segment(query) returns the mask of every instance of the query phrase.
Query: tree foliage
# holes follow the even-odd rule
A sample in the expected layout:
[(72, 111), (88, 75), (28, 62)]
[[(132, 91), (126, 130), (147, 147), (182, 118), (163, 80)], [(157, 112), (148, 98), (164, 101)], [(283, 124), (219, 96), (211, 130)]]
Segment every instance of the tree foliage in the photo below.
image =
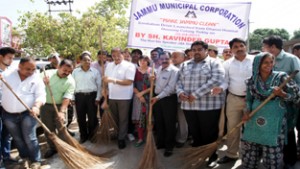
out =
[(300, 29), (297, 30), (293, 32), (293, 37), (290, 39), (300, 39)]
[(287, 30), (283, 29), (257, 29), (252, 33), (250, 35), (250, 39), (249, 37), (250, 45), (250, 51), (253, 50), (261, 50), (262, 42), (263, 38), (273, 35), (277, 35), (281, 37), (284, 41), (287, 40), (289, 40), (290, 36)]
[(65, 57), (74, 58), (79, 55), (83, 51), (87, 50), (95, 54), (100, 49), (99, 42), (99, 27), (102, 27), (102, 36), (104, 49), (110, 50), (114, 47), (125, 47), (127, 43), (128, 21), (128, 17), (126, 17), (126, 10), (129, 4), (129, 0), (122, 0), (118, 1), (108, 0), (104, 0), (98, 3), (97, 3), (86, 12), (80, 15), (80, 17), (76, 17), (68, 13), (61, 13), (55, 18), (45, 13), (28, 12), (24, 14), (19, 18), (20, 22), (19, 28), (21, 28), (24, 33), (24, 39), (23, 46), (28, 53), (37, 57), (44, 57), (53, 52), (57, 52)]

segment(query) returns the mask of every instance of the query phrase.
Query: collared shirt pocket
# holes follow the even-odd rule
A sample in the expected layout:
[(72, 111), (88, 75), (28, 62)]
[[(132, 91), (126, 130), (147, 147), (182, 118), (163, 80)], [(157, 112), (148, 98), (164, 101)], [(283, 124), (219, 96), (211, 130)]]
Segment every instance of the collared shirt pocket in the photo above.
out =
[(21, 90), (21, 94), (24, 95), (32, 95), (34, 92), (35, 82), (32, 82), (22, 85)]

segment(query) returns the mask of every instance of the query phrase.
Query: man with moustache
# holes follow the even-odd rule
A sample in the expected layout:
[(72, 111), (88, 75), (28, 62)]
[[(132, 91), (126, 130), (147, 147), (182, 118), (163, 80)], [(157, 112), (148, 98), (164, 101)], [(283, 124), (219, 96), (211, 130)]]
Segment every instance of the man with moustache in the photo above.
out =
[[(91, 56), (89, 52), (85, 51), (80, 56), (80, 60), (81, 66), (74, 69), (72, 75), (74, 79), (76, 84), (75, 93), (75, 104), (77, 112), (77, 121), (79, 126), (80, 138), (80, 143), (84, 143), (91, 138), (95, 130), (98, 125), (97, 110), (97, 105), (99, 104), (101, 95), (101, 77), (99, 71), (91, 67)], [(88, 119), (88, 121), (85, 120)]]
[(232, 53), (230, 49), (231, 48), (224, 48), (222, 54), (222, 56), (224, 60), (225, 61), (231, 58), (232, 57)]
[(91, 67), (92, 67), (98, 70), (100, 75), (102, 75), (103, 71), (102, 73), (102, 65), (100, 64), (103, 64), (104, 68), (104, 70), (107, 65), (107, 61), (106, 63), (108, 52), (104, 50), (102, 51), (103, 50), (99, 50), (97, 54), (97, 61), (95, 61), (91, 63)]
[(150, 53), (151, 58), (152, 62), (156, 65), (155, 66), (156, 71), (161, 65), (161, 64), (159, 60), (159, 58), (160, 50), (157, 49), (153, 49)]
[(109, 105), (110, 109), (114, 116), (116, 120), (116, 124), (118, 125), (118, 145), (119, 149), (123, 149), (127, 146), (125, 140), (128, 130), (129, 111), (130, 105), (133, 95), (133, 83), (135, 75), (136, 68), (133, 64), (124, 60), (121, 49), (119, 48), (113, 48), (111, 53), (114, 61), (108, 64), (105, 71), (105, 75), (103, 78), (104, 83), (108, 84)]
[[(228, 60), (223, 63), (225, 71), (225, 81), (221, 87), (215, 88), (213, 94), (217, 94), (227, 90), (228, 88), (228, 93), (226, 101), (227, 130), (230, 131), (242, 120), (243, 113), (246, 106), (245, 98), (246, 94), (246, 85), (245, 81), (252, 76), (252, 70), (253, 56), (247, 54), (246, 43), (243, 39), (237, 38), (233, 38), (229, 43), (230, 49), (234, 56)], [(236, 131), (228, 136), (226, 141), (227, 149), (224, 157), (223, 157), (217, 162), (220, 164), (229, 163), (227, 162), (236, 161), (239, 157), (239, 156), (240, 130), (236, 130)]]
[[(211, 94), (211, 90), (215, 87), (220, 86), (224, 80), (225, 73), (222, 64), (217, 60), (212, 58), (207, 55), (208, 49), (208, 44), (202, 41), (196, 41), (192, 43), (191, 48), (194, 54), (194, 58), (183, 63), (180, 69), (178, 81), (176, 86), (177, 94), (181, 102), (181, 108), (183, 109), (193, 140), (192, 146), (196, 147), (208, 144), (213, 142), (217, 140), (218, 136), (218, 125), (221, 109), (223, 102), (224, 94), (222, 93), (214, 95)], [(214, 152), (207, 163), (207, 167), (212, 168), (216, 166), (216, 159), (218, 158), (216, 152)]]
[(25, 57), (27, 58), (21, 58), (19, 65), (19, 69), (14, 70), (5, 72), (1, 78), (5, 79), (12, 89), (28, 107), (30, 107), (31, 111), (27, 110), (14, 95), (7, 86), (1, 83), (2, 90), (3, 121), (9, 132), (12, 136), (18, 150), (20, 156), (24, 161), (25, 166), (27, 159), (31, 162), (30, 169), (36, 169), (40, 168), (41, 164), (41, 160), (40, 149), (36, 133), (37, 121), (33, 116), (38, 116), (40, 112), (40, 107), (45, 103), (46, 99), (45, 85), (36, 70), (36, 66), (35, 62), (33, 58)]
[(142, 56), (143, 55), (142, 51), (139, 49), (134, 49), (133, 51), (132, 49), (131, 56), (132, 59), (131, 62), (133, 64), (137, 67), (138, 67), (138, 61), (141, 55)]
[[(59, 128), (61, 127), (58, 121), (64, 122), (66, 118), (67, 109), (70, 102), (73, 98), (75, 87), (75, 82), (71, 74), (73, 68), (73, 64), (71, 60), (65, 59), (59, 63), (58, 69), (48, 70), (45, 72), (46, 76), (44, 76), (44, 72), (41, 74), (43, 78), (45, 84), (49, 85), (52, 91), (53, 96), (57, 107), (59, 111), (57, 117), (56, 112), (53, 106), (53, 104), (50, 92), (48, 88), (46, 88), (46, 103), (41, 109), (41, 119), (51, 132), (58, 133)], [(53, 142), (49, 139), (47, 133), (46, 136), (49, 148), (44, 155), (44, 158), (49, 158), (58, 152), (57, 151)], [(61, 136), (60, 134), (61, 139), (65, 139)]]
[(158, 70), (156, 75), (155, 88), (154, 92), (156, 96), (152, 98), (151, 103), (154, 104), (153, 111), (154, 118), (156, 129), (156, 141), (157, 149), (165, 148), (164, 156), (167, 157), (171, 156), (173, 153), (173, 149), (175, 145), (176, 129), (176, 123), (177, 105), (177, 99), (176, 92), (175, 88), (178, 75), (178, 68), (171, 64), (171, 56), (170, 52), (165, 51), (160, 54), (159, 58), (161, 61), (161, 66)]

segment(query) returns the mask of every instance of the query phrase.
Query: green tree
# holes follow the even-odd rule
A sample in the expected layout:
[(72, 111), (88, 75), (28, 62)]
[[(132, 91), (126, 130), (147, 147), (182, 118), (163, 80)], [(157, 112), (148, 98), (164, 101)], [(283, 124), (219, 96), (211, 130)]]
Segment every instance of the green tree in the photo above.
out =
[(289, 40), (290, 35), (289, 34), (285, 29), (257, 29), (252, 33), (250, 35), (250, 39), (249, 37), (250, 45), (250, 51), (253, 50), (261, 50), (262, 42), (263, 38), (273, 35), (277, 35), (281, 37), (284, 41)]
[(290, 39), (300, 39), (300, 29), (296, 30), (293, 32), (293, 37)]
[(98, 3), (97, 3), (86, 12), (82, 14), (78, 12), (81, 16), (77, 18), (68, 13), (60, 13), (58, 17), (54, 18), (45, 13), (28, 12), (24, 14), (19, 18), (20, 22), (19, 28), (21, 28), (24, 33), (24, 39), (23, 46), (28, 53), (37, 57), (44, 57), (53, 52), (59, 52), (62, 56), (75, 59), (83, 51), (88, 50), (95, 56), (96, 52), (100, 49), (99, 42), (99, 29), (100, 25), (102, 29), (103, 44), (104, 48), (109, 51), (114, 47), (125, 47), (127, 43), (128, 25), (128, 17), (125, 16), (129, 4), (129, 0), (114, 1), (112, 0), (104, 0)]

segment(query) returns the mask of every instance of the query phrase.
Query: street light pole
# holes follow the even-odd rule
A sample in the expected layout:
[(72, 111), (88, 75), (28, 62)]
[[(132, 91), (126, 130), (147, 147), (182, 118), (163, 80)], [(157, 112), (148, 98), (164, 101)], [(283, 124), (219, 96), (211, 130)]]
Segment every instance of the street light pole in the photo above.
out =
[[(59, 0), (53, 1), (55, 0), (51, 1), (53, 0), (46, 0), (44, 1), (48, 4), (49, 8), (48, 13), (49, 11), (49, 15), (51, 15), (51, 12), (68, 12), (72, 13), (72, 11), (71, 4), (75, 1), (71, 0)], [(59, 5), (65, 5), (67, 6), (68, 4), (69, 8), (70, 9), (55, 10), (51, 10), (51, 4), (52, 6)]]

